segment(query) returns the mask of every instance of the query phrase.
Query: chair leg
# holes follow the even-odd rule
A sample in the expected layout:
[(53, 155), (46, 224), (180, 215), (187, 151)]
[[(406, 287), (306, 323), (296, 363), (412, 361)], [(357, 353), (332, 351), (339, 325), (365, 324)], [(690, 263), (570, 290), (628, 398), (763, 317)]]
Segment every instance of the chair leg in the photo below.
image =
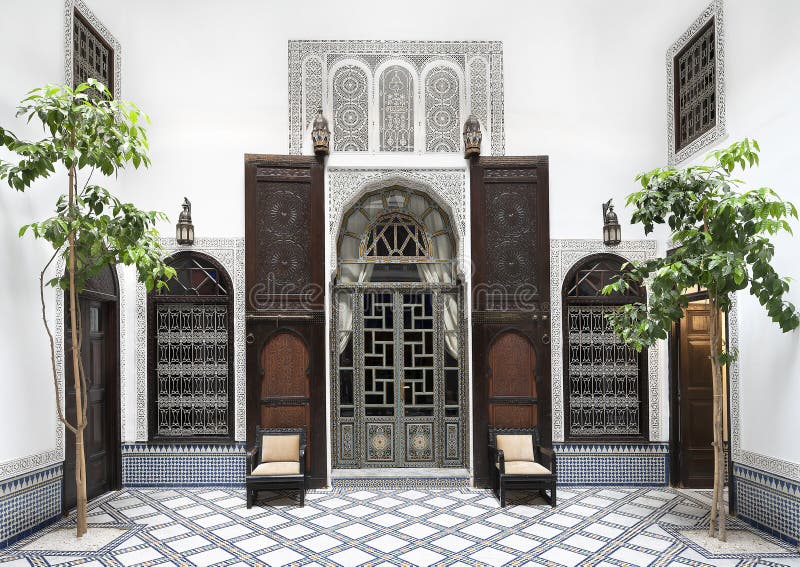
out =
[(501, 481), (499, 484), (499, 495), (501, 509), (502, 508), (506, 506), (506, 489), (503, 483)]
[(551, 506), (552, 508), (556, 508), (557, 504), (556, 489), (556, 484), (554, 481), (551, 486), (551, 495), (550, 500)]
[(252, 508), (253, 503), (255, 498), (255, 491), (252, 489), (248, 488), (246, 492), (247, 506), (248, 509)]
[(302, 507), (304, 506), (305, 496), (305, 488), (304, 483), (301, 483), (300, 487), (299, 488), (299, 496), (300, 506)]

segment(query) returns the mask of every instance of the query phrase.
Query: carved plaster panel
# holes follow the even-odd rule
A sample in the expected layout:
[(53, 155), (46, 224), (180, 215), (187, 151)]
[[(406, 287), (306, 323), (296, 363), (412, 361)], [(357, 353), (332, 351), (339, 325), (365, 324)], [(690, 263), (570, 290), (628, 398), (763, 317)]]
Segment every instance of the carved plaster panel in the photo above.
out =
[(418, 190), (428, 193), (449, 211), (457, 233), (459, 267), (465, 274), (464, 253), (464, 243), (466, 231), (466, 172), (464, 168), (452, 169), (389, 169), (335, 168), (327, 169), (328, 209), (330, 244), (330, 269), (335, 270), (337, 258), (336, 244), (343, 215), (354, 201), (366, 192), (396, 185)]
[(71, 86), (73, 81), (73, 27), (74, 11), (78, 10), (81, 15), (108, 44), (112, 47), (114, 56), (113, 67), (114, 78), (113, 93), (115, 98), (121, 98), (121, 84), (122, 52), (120, 43), (110, 32), (107, 28), (81, 0), (65, 0), (64, 9), (64, 45), (65, 51), (64, 74), (64, 84)]
[[(583, 258), (598, 253), (606, 253), (615, 254), (629, 260), (640, 261), (655, 257), (657, 253), (656, 240), (624, 240), (617, 246), (606, 246), (600, 239), (550, 239), (551, 273), (550, 277), (551, 313), (551, 379), (552, 401), (552, 437), (554, 442), (563, 442), (565, 431), (563, 380), (562, 291), (563, 282), (570, 269)], [(648, 351), (648, 374), (649, 430), (650, 442), (661, 441), (661, 426), (660, 395), (662, 389), (659, 372), (659, 360), (663, 346), (659, 344)]]
[[(219, 262), (227, 271), (233, 283), (234, 291), (234, 374), (235, 440), (243, 442), (246, 438), (246, 429), (245, 414), (246, 409), (245, 336), (245, 289), (244, 266), (244, 238), (197, 238), (193, 246), (178, 246), (174, 238), (161, 238), (160, 242), (165, 248), (165, 257), (179, 251), (194, 251), (206, 254)], [(136, 410), (136, 441), (148, 441), (147, 402), (147, 297), (144, 285), (137, 282), (136, 295)]]
[[(333, 81), (342, 69), (356, 70), (367, 77), (369, 99), (365, 108), (360, 104), (348, 106), (349, 116), (355, 120), (362, 114), (368, 114), (369, 134), (360, 134), (357, 143), (347, 144), (346, 151), (379, 151), (377, 130), (380, 104), (378, 83), (384, 66), (400, 64), (409, 69), (416, 85), (423, 85), (422, 79), (434, 66), (452, 68), (458, 77), (461, 93), (461, 101), (468, 104), (467, 109), (459, 108), (459, 100), (452, 103), (459, 113), (474, 113), (480, 120), (484, 136), (485, 153), (493, 155), (503, 155), (505, 150), (504, 119), (502, 42), (482, 41), (397, 41), (345, 40), (341, 41), (289, 41), (289, 154), (301, 154), (303, 145), (303, 138), (318, 108), (323, 108), (332, 124), (336, 124), (331, 97), (335, 91)], [(446, 144), (435, 143), (430, 151), (454, 151), (453, 146), (457, 141)], [(416, 103), (416, 126), (421, 127), (424, 123), (419, 99)], [(467, 115), (459, 117), (459, 131)], [(417, 97), (425, 96), (419, 87)]]
[[(676, 42), (671, 45), (666, 53), (667, 111), (668, 133), (668, 162), (670, 166), (680, 163), (705, 148), (722, 139), (727, 135), (725, 95), (725, 64), (724, 41), (723, 8), (723, 0), (713, 0), (695, 20)], [(716, 125), (711, 129), (676, 153), (675, 128), (675, 89), (674, 80), (675, 76), (674, 63), (675, 57), (708, 22), (714, 17), (716, 71), (715, 75), (716, 83)]]

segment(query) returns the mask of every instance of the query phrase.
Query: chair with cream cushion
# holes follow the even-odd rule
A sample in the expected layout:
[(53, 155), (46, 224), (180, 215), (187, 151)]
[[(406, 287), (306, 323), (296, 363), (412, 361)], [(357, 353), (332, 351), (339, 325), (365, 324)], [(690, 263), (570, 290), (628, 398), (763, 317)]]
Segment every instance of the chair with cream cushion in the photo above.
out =
[(286, 489), (298, 489), (300, 505), (304, 506), (305, 484), (305, 429), (269, 429), (257, 428), (255, 446), (248, 454), (249, 473), (246, 478), (247, 506), (250, 509), (259, 490)]
[[(506, 493), (510, 488), (536, 490), (554, 507), (556, 506), (556, 480), (555, 463), (550, 450), (540, 447), (538, 429), (497, 429), (489, 428), (489, 438), (490, 472), (493, 488), (503, 508), (506, 503)], [(550, 496), (545, 492), (550, 490)]]

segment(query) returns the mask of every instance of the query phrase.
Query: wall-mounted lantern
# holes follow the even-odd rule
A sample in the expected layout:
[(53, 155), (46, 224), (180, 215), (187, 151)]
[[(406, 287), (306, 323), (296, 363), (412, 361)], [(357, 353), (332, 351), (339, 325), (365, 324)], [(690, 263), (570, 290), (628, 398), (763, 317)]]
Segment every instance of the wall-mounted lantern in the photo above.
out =
[(464, 156), (468, 159), (480, 155), (480, 148), (482, 139), (482, 135), (479, 121), (474, 115), (470, 114), (464, 125), (463, 137), (464, 139)]
[(327, 120), (322, 113), (322, 109), (319, 108), (318, 113), (314, 120), (311, 135), (315, 154), (319, 156), (324, 156), (329, 154), (330, 132)]
[(617, 215), (614, 211), (614, 207), (611, 198), (609, 201), (603, 204), (603, 217), (604, 221), (603, 230), (603, 240), (605, 245), (610, 246), (618, 245), (621, 241), (621, 229)]
[(194, 241), (194, 227), (192, 223), (191, 212), (191, 202), (185, 197), (182, 206), (182, 210), (179, 216), (178, 222), (176, 225), (176, 239), (178, 244), (183, 245), (192, 245)]

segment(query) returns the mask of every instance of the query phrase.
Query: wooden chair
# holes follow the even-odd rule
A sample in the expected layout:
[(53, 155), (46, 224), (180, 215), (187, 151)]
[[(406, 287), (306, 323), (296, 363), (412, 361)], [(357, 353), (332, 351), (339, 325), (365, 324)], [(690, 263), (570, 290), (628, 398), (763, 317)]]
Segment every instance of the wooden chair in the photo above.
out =
[(248, 453), (248, 474), (246, 478), (247, 508), (251, 508), (259, 490), (288, 489), (298, 489), (300, 506), (304, 506), (305, 486), (305, 464), (306, 434), (304, 428), (290, 429), (268, 429), (257, 427), (255, 447)]
[[(541, 496), (550, 503), (552, 507), (556, 507), (556, 471), (552, 451), (540, 446), (538, 429), (497, 429), (489, 428), (490, 475), (493, 489), (500, 502), (501, 508), (506, 506), (506, 494), (509, 489), (517, 489), (538, 490)], [(551, 491), (549, 497), (545, 490)]]

